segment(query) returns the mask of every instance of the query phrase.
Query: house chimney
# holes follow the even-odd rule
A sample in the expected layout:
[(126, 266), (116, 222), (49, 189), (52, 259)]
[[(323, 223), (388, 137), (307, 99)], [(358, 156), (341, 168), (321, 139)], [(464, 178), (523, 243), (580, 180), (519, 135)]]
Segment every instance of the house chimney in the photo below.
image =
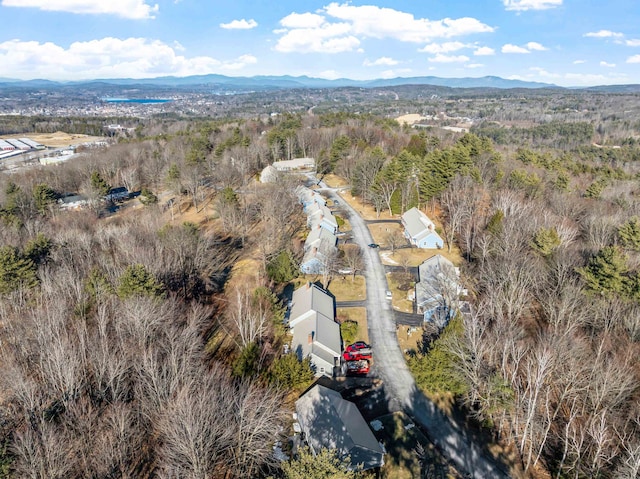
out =
[(308, 334), (308, 344), (312, 344), (313, 342), (313, 332), (312, 332)]

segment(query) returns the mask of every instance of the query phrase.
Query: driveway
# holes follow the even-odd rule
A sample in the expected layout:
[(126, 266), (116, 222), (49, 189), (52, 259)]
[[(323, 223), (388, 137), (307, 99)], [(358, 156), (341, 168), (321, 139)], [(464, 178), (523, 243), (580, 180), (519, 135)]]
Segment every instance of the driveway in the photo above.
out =
[(435, 445), (462, 471), (477, 479), (502, 478), (509, 477), (489, 454), (473, 441), (465, 429), (454, 423), (431, 402), (418, 388), (409, 370), (397, 341), (394, 313), (389, 301), (385, 297), (385, 293), (388, 288), (384, 269), (377, 250), (366, 246), (373, 241), (365, 222), (348, 203), (344, 202), (333, 190), (319, 184), (331, 199), (338, 199), (350, 214), (349, 220), (353, 231), (353, 242), (362, 248), (366, 275), (366, 283), (367, 297), (366, 302), (369, 339), (375, 354), (376, 368), (378, 375), (383, 381), (389, 404), (399, 404), (426, 432)]

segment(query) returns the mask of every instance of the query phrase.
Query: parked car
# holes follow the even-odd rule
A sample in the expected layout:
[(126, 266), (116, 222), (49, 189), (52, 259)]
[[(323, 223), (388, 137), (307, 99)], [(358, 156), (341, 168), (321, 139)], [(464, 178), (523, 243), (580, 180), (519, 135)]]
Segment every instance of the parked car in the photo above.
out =
[(371, 248), (377, 248), (381, 247), (378, 245), (380, 244), (372, 243), (367, 245)]
[(346, 362), (372, 359), (372, 353), (371, 349), (363, 349), (356, 351), (351, 351), (353, 352), (347, 351), (343, 352), (343, 360)]
[(361, 360), (357, 361), (350, 361), (346, 363), (347, 367), (347, 375), (361, 375), (369, 373), (370, 367), (369, 361), (365, 360)]
[(343, 268), (345, 269), (340, 269), (339, 268), (338, 273), (344, 275), (352, 274), (353, 272), (353, 270), (348, 268)]
[(385, 294), (386, 298), (386, 299), (391, 300), (393, 299), (393, 296), (391, 291), (387, 290)]
[(347, 346), (344, 351), (352, 352), (356, 352), (363, 349), (370, 349), (370, 345), (363, 341), (356, 341), (356, 342), (352, 344)]

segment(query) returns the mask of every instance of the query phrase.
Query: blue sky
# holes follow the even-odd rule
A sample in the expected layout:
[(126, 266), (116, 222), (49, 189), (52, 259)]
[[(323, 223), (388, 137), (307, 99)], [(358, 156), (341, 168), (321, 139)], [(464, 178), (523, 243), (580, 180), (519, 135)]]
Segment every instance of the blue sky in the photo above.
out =
[(75, 80), (103, 78), (138, 78), (216, 73), (233, 76), (274, 75), (307, 75), (316, 77), (364, 79), (419, 76), (472, 77), (491, 75), (571, 86), (640, 83), (640, 2), (636, 0), (411, 0), (329, 1), (251, 0), (0, 0), (0, 78)]

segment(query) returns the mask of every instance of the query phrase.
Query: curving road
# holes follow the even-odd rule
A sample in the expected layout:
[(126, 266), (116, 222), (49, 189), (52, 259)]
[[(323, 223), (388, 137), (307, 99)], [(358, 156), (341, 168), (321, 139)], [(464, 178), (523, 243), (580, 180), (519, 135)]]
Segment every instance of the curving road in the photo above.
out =
[(375, 354), (376, 371), (384, 383), (388, 401), (399, 406), (421, 425), (435, 445), (462, 471), (477, 479), (509, 478), (509, 475), (497, 463), (468, 436), (466, 431), (455, 424), (432, 403), (418, 388), (409, 370), (397, 341), (394, 313), (390, 303), (385, 297), (385, 292), (388, 288), (384, 267), (376, 250), (368, 247), (373, 240), (364, 220), (350, 205), (336, 194), (336, 190), (328, 188), (323, 184), (319, 184), (331, 199), (338, 199), (348, 213), (353, 232), (353, 241), (362, 248), (366, 275), (366, 302), (369, 339)]

